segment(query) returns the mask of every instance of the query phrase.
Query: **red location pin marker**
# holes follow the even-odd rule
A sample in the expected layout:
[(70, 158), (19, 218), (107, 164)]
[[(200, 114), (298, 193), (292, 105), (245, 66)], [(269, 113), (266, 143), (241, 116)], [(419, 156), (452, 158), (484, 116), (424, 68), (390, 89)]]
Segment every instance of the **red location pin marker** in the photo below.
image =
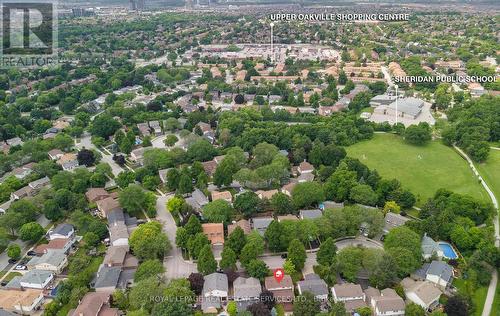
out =
[(274, 271), (274, 277), (277, 282), (280, 283), (284, 277), (284, 270), (280, 268), (279, 268)]

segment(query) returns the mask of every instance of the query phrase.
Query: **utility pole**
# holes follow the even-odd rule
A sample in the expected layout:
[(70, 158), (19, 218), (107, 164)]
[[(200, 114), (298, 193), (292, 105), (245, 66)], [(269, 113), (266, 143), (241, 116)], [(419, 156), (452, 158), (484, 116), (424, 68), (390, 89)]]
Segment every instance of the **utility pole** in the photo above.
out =
[(270, 40), (271, 56), (271, 62), (274, 63), (274, 55), (273, 38), (273, 31), (274, 23), (272, 22), (270, 23), (271, 33)]

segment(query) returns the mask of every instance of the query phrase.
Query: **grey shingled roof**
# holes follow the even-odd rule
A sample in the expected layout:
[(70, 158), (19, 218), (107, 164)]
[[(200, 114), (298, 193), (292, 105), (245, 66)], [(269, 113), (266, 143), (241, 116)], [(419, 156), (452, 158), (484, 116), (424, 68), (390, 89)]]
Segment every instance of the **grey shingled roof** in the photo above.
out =
[(438, 276), (442, 279), (449, 283), (451, 279), (453, 274), (453, 270), (451, 266), (446, 263), (442, 261), (438, 261), (434, 260), (435, 261), (432, 261), (427, 270), (427, 275), (434, 275)]
[(313, 210), (301, 210), (300, 213), (300, 217), (304, 219), (313, 219), (318, 218), (322, 216), (322, 214), (321, 210), (315, 209), (311, 209)]
[(422, 240), (421, 245), (423, 254), (431, 256), (432, 255), (439, 250), (439, 246), (438, 243), (431, 238), (426, 235), (425, 234), (422, 238)]
[(298, 284), (299, 285), (302, 292), (303, 293), (307, 291), (312, 293), (314, 296), (328, 295), (328, 287), (325, 281), (320, 278), (317, 274), (309, 274), (305, 276), (303, 281), (299, 281)]
[(260, 218), (254, 218), (252, 219), (252, 223), (253, 229), (257, 230), (259, 233), (259, 234), (263, 235), (267, 228), (274, 219), (271, 217), (264, 217)]
[(121, 267), (111, 267), (101, 266), (101, 267), (97, 274), (94, 287), (97, 289), (98, 288), (111, 287), (115, 287), (118, 283), (121, 271)]
[(72, 231), (73, 230), (74, 230), (73, 226), (70, 224), (65, 223), (58, 225), (56, 228), (51, 231), (51, 234), (57, 234), (66, 235)]
[(238, 277), (233, 283), (234, 297), (246, 300), (253, 298), (258, 297), (262, 290), (260, 282), (258, 279), (252, 277), (248, 278)]
[(47, 252), (40, 257), (34, 257), (26, 264), (29, 266), (33, 266), (35, 265), (44, 263), (52, 265), (57, 267), (58, 266), (66, 259), (66, 255), (63, 250), (57, 249), (48, 249)]
[(42, 284), (49, 278), (53, 275), (53, 273), (49, 271), (41, 270), (31, 270), (29, 271), (23, 275), (19, 281), (22, 282), (37, 284)]
[(228, 281), (227, 276), (226, 274), (218, 273), (211, 273), (213, 274), (206, 275), (204, 278), (203, 293), (206, 293), (215, 289), (217, 290), (224, 291), (228, 292)]

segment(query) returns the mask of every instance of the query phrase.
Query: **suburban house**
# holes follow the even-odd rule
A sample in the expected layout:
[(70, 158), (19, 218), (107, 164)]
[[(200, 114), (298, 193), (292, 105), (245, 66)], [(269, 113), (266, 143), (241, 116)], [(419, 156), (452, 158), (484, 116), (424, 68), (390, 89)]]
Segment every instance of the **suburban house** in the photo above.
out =
[(66, 255), (63, 250), (59, 250), (50, 249), (40, 257), (34, 257), (26, 264), (29, 270), (45, 270), (54, 272), (56, 274), (60, 274), (66, 266), (68, 262)]
[(117, 316), (121, 314), (118, 309), (110, 307), (110, 293), (94, 292), (89, 292), (81, 299), (78, 306), (75, 310), (71, 310), (68, 314), (70, 316)]
[(302, 294), (307, 291), (313, 294), (317, 300), (324, 301), (328, 300), (328, 293), (329, 295), (328, 287), (325, 281), (320, 278), (317, 274), (311, 273), (313, 274), (308, 274), (304, 276), (304, 280), (297, 283), (297, 287), (299, 294), (303, 295)]
[(246, 235), (251, 233), (251, 226), (249, 221), (244, 219), (241, 219), (241, 220), (231, 223), (233, 224), (228, 225), (228, 236), (237, 228), (235, 227), (240, 227)]
[(347, 283), (342, 284), (338, 284), (334, 285), (331, 289), (332, 295), (334, 302), (343, 302), (347, 311), (352, 312), (359, 308), (366, 306), (365, 299), (365, 294), (359, 284)]
[(137, 127), (139, 131), (142, 136), (150, 136), (150, 129), (148, 124), (146, 123), (139, 123), (138, 122)]
[(384, 233), (388, 233), (391, 229), (401, 226), (403, 226), (406, 222), (410, 220), (410, 219), (399, 214), (388, 212), (385, 217), (385, 223), (384, 230), (383, 228)]
[(41, 244), (37, 246), (34, 250), (37, 255), (42, 255), (46, 253), (50, 250), (60, 250), (67, 254), (73, 244), (74, 239), (64, 238), (56, 238), (51, 240), (46, 244)]
[(312, 219), (319, 218), (323, 215), (322, 214), (321, 210), (317, 209), (312, 209), (310, 210), (301, 210), (299, 211), (299, 215), (300, 219)]
[(218, 273), (213, 273), (208, 275), (204, 276), (204, 283), (202, 291), (202, 311), (205, 313), (217, 313), (217, 309), (221, 308), (221, 302), (227, 300), (228, 296), (228, 280), (226, 274)]
[(110, 196), (110, 194), (103, 188), (89, 188), (85, 194), (85, 195), (89, 203), (95, 203), (100, 200), (102, 200)]
[(139, 148), (132, 150), (130, 154), (130, 159), (134, 162), (142, 165), (144, 157), (144, 153), (146, 150), (147, 149), (143, 147), (139, 147)]
[(202, 162), (202, 167), (203, 165), (204, 170), (209, 176), (213, 176), (216, 170), (218, 164), (217, 163), (215, 160), (209, 160), (211, 161)]
[[(375, 296), (372, 294), (368, 303), (372, 308), (375, 316), (405, 316), (405, 308), (406, 306), (404, 301), (393, 289), (387, 288), (381, 291), (376, 290), (378, 289), (370, 288), (376, 292)], [(365, 294), (368, 292), (365, 290)], [(366, 296), (368, 297), (368, 293)]]
[(294, 292), (294, 288), (292, 279), (289, 275), (285, 275), (280, 283), (272, 276), (265, 278), (265, 288), (269, 291), (273, 293), (275, 299), (282, 303), (285, 311), (290, 313), (293, 309)]
[(118, 246), (109, 246), (103, 261), (103, 265), (110, 267), (120, 267), (124, 270), (135, 269), (139, 266), (138, 259), (128, 252), (128, 247)]
[(48, 239), (51, 240), (64, 238), (69, 239), (73, 239), (75, 233), (74, 228), (71, 224), (63, 223), (64, 224), (60, 224), (53, 229), (48, 232)]
[(20, 277), (19, 283), (22, 288), (27, 288), (38, 289), (42, 290), (46, 288), (49, 283), (54, 279), (54, 275), (51, 271), (41, 270), (30, 270)]
[(246, 310), (246, 308), (259, 300), (259, 296), (262, 291), (261, 285), (259, 280), (255, 278), (251, 277), (250, 278), (238, 277), (233, 283), (233, 293), (234, 300), (236, 303), (239, 312)]
[(285, 215), (277, 216), (277, 221), (280, 222), (284, 221), (285, 220), (294, 221), (298, 220), (297, 216), (290, 214)]
[(159, 121), (149, 121), (149, 126), (153, 131), (156, 136), (158, 136), (162, 134), (161, 126), (160, 125)]
[(109, 197), (96, 201), (96, 203), (97, 207), (100, 212), (102, 217), (106, 218), (108, 213), (109, 213), (115, 210), (121, 209), (121, 207), (118, 200), (110, 196)]
[(63, 157), (64, 153), (64, 152), (58, 149), (53, 149), (48, 152), (48, 155), (50, 159), (55, 161), (58, 160)]
[(44, 298), (43, 291), (34, 289), (27, 289), (22, 291), (18, 291), (6, 290), (0, 289), (0, 310), (10, 311), (19, 313), (24, 314), (31, 314), (35, 312), (44, 302)]
[(21, 180), (25, 178), (33, 172), (33, 167), (36, 165), (33, 163), (29, 163), (17, 168), (15, 168), (12, 172), (12, 173), (16, 178)]
[(281, 188), (281, 192), (291, 197), (293, 188), (295, 187), (297, 183), (295, 182), (291, 182), (285, 185)]
[(314, 171), (314, 166), (308, 162), (304, 160), (304, 161), (300, 163), (297, 169), (297, 170), (300, 174), (311, 173)]
[(66, 153), (58, 159), (57, 162), (65, 171), (70, 171), (74, 169), (79, 166), (78, 160), (77, 159), (77, 155), (74, 153)]
[(228, 191), (215, 191), (211, 192), (212, 201), (220, 200), (224, 200), (228, 202), (228, 203), (232, 203), (232, 194)]
[(298, 183), (311, 182), (313, 181), (315, 177), (313, 173), (301, 173), (297, 178)]
[(200, 123), (196, 124), (196, 128), (199, 128), (204, 138), (206, 138), (209, 142), (213, 143), (215, 139), (215, 134), (210, 125), (211, 124), (209, 124), (202, 122), (198, 122)]
[(439, 299), (442, 293), (440, 289), (436, 285), (429, 281), (416, 281), (410, 278), (406, 278), (401, 281), (401, 284), (404, 290), (406, 298), (410, 301), (420, 306), (426, 310), (431, 310), (439, 305)]
[(443, 256), (443, 252), (439, 246), (439, 244), (431, 238), (427, 236), (426, 232), (422, 238), (421, 246), (422, 250), (422, 255), (425, 260), (429, 259), (434, 255), (438, 257), (438, 258), (442, 258)]
[(110, 267), (103, 265), (101, 265), (97, 273), (96, 277), (94, 281), (94, 287), (96, 292), (113, 293), (116, 289), (119, 282), (120, 277), (121, 269), (120, 267)]
[(263, 198), (270, 200), (277, 192), (278, 194), (278, 190), (274, 189), (272, 190), (263, 191), (265, 190), (259, 190), (255, 192), (257, 194), (260, 199), (265, 199)]
[(50, 180), (47, 176), (42, 178), (31, 182), (26, 186), (21, 188), (16, 191), (11, 193), (10, 198), (12, 200), (18, 200), (22, 198), (30, 196), (34, 196), (44, 187), (50, 184)]
[(199, 212), (201, 212), (201, 211), (203, 207), (204, 206), (209, 203), (208, 199), (201, 190), (197, 189), (196, 189), (192, 192), (191, 196), (185, 199), (186, 203), (190, 205), (195, 210)]
[(431, 263), (424, 263), (422, 267), (414, 272), (413, 276), (418, 280), (427, 280), (439, 286), (443, 290), (447, 288), (451, 284), (453, 276), (453, 267), (446, 263), (447, 262), (433, 260)]
[(203, 234), (210, 240), (211, 244), (215, 246), (215, 245), (220, 246), (224, 244), (224, 228), (223, 223), (203, 223), (202, 226)]
[(262, 217), (258, 218), (252, 218), (251, 221), (253, 229), (258, 231), (258, 233), (262, 236), (264, 236), (264, 234), (270, 224), (274, 219), (271, 217)]

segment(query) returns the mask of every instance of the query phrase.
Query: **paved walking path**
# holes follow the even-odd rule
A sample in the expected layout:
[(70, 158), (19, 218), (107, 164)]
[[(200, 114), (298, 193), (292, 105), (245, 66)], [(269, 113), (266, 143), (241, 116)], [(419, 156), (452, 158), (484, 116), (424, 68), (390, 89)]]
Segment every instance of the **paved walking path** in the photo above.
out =
[[(489, 195), (492, 202), (496, 210), (496, 215), (494, 219), (495, 235), (495, 243), (496, 247), (500, 247), (500, 230), (498, 214), (498, 208), (499, 210), (498, 202), (495, 196), (492, 191), (486, 183), (475, 167), (472, 160), (468, 157), (466, 153), (456, 146), (454, 147), (467, 161), (471, 169), (478, 178), (482, 185)], [(487, 295), (482, 313), (482, 316), (490, 316), (496, 291), (498, 280), (498, 274), (496, 270), (492, 274), (492, 278), (488, 290)]]

